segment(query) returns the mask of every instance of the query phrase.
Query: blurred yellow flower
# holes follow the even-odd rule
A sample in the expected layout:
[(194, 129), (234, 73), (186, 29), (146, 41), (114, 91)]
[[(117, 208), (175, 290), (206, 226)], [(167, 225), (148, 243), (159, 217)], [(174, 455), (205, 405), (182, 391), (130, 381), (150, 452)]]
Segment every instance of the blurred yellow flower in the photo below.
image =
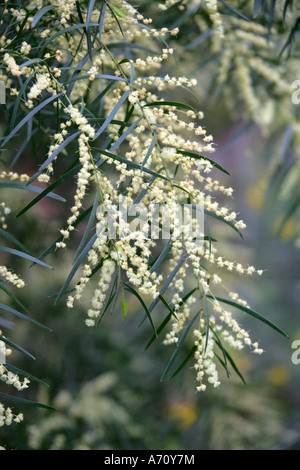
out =
[(195, 403), (187, 402), (185, 403), (173, 403), (168, 407), (167, 411), (167, 415), (174, 421), (178, 421), (181, 429), (187, 429), (194, 423), (197, 418), (197, 408)]
[(279, 364), (269, 369), (267, 373), (267, 377), (269, 382), (274, 386), (279, 388), (284, 386), (289, 382), (290, 378), (290, 374), (287, 368), (283, 365)]

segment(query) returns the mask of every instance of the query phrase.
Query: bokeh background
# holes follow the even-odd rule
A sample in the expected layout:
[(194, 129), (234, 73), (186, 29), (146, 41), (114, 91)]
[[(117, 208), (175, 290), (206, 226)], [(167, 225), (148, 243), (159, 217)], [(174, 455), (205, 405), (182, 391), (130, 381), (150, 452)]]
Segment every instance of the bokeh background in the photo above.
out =
[[(192, 361), (171, 382), (161, 382), (160, 378), (172, 354), (172, 348), (163, 346), (161, 337), (144, 353), (144, 348), (151, 335), (151, 327), (146, 323), (137, 330), (137, 325), (143, 314), (135, 298), (128, 296), (128, 316), (122, 321), (122, 307), (119, 301), (113, 313), (106, 315), (98, 329), (92, 333), (83, 324), (88, 306), (89, 291), (80, 305), (70, 312), (62, 301), (54, 307), (54, 296), (60, 289), (71, 267), (73, 254), (85, 226), (80, 226), (67, 250), (53, 254), (46, 260), (56, 269), (54, 274), (36, 267), (26, 271), (25, 277), (27, 288), (17, 294), (35, 318), (54, 330), (52, 335), (17, 320), (14, 325), (14, 341), (31, 351), (38, 358), (34, 363), (15, 352), (13, 363), (46, 381), (51, 387), (32, 385), (25, 397), (54, 405), (56, 412), (24, 408), (25, 422), (1, 432), (9, 449), (155, 449), (163, 450), (214, 449), (300, 449), (300, 366), (292, 363), (292, 342), (300, 337), (300, 305), (299, 251), (292, 242), (293, 220), (289, 222), (280, 236), (276, 236), (276, 224), (282, 208), (276, 202), (264, 201), (271, 166), (270, 153), (281, 152), (278, 143), (272, 142), (252, 122), (243, 122), (230, 116), (221, 95), (204, 97), (200, 97), (197, 106), (205, 112), (205, 126), (213, 133), (217, 148), (215, 159), (233, 173), (233, 178), (217, 175), (236, 190), (230, 206), (240, 212), (248, 226), (244, 242), (221, 225), (214, 225), (214, 236), (225, 241), (222, 249), (226, 256), (248, 262), (266, 271), (261, 279), (226, 275), (226, 284), (248, 301), (250, 305), (290, 334), (290, 342), (253, 318), (237, 313), (241, 322), (261, 344), (266, 353), (259, 358), (246, 351), (233, 355), (247, 382), (245, 387), (234, 374), (230, 380), (222, 374), (222, 388), (202, 394), (196, 393)], [(9, 219), (9, 227), (35, 255), (39, 255), (58, 235), (58, 229), (64, 225), (65, 212), (59, 203), (44, 200), (20, 219)], [(25, 195), (9, 190), (5, 196), (15, 214), (24, 207)], [(19, 273), (28, 264), (16, 259), (9, 259), (9, 263)], [(73, 194), (72, 182), (67, 182), (60, 194), (71, 199)], [(196, 72), (200, 84), (209, 80), (203, 71)], [(155, 321), (166, 313), (160, 305), (155, 312)], [(181, 99), (195, 105), (193, 99), (185, 94)], [(32, 174), (35, 167), (23, 166), (22, 170)], [(41, 147), (36, 150), (42, 159), (45, 150)], [(23, 155), (23, 161), (31, 161), (31, 155)], [(283, 128), (279, 141), (285, 136)], [(186, 352), (190, 345), (187, 339)]]

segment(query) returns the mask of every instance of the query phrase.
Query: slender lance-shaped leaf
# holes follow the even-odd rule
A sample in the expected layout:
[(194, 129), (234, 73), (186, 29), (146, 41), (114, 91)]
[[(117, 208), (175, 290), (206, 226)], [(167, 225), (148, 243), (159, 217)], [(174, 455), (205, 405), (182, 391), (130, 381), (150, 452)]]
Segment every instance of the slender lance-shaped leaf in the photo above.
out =
[(47, 383), (40, 379), (32, 375), (27, 372), (12, 365), (7, 363), (5, 363), (4, 366), (6, 369), (12, 372), (16, 373), (21, 376), (25, 377), (31, 380), (41, 384), (47, 387), (49, 387), (49, 385)]
[[(0, 182), (0, 188), (15, 189), (19, 189), (36, 193), (40, 194), (44, 191), (43, 188), (36, 186), (32, 185), (26, 186), (25, 184), (16, 182)], [(62, 197), (51, 192), (47, 194), (47, 196), (53, 199), (57, 200), (61, 202), (66, 202), (66, 200)]]
[(86, 229), (79, 246), (75, 255), (74, 262), (76, 261), (85, 244), (86, 243), (90, 233), (95, 220), (100, 198), (100, 188), (98, 188), (96, 194), (95, 200), (93, 206), (88, 223), (86, 227)]
[(193, 111), (196, 115), (197, 113), (197, 111), (192, 107), (186, 104), (180, 102), (166, 101), (158, 101), (154, 102), (148, 103), (143, 106), (143, 108), (149, 107), (166, 106), (170, 106), (175, 107), (179, 109), (183, 109)]
[[(227, 221), (221, 216), (217, 216), (214, 212), (210, 211), (209, 211), (205, 209), (204, 212), (207, 215), (217, 219), (221, 221), (230, 227), (237, 232), (242, 239), (244, 239), (244, 238), (241, 232), (235, 227), (233, 223)], [(195, 205), (195, 209), (198, 210), (199, 210), (197, 205), (196, 207)]]
[(250, 21), (249, 18), (248, 18), (243, 14), (237, 10), (229, 4), (223, 0), (219, 0), (222, 4), (239, 16), (245, 20), (248, 21)]
[[(228, 352), (222, 345), (218, 339), (216, 342), (216, 343), (220, 349), (221, 349), (224, 354), (226, 358), (226, 360), (228, 360), (234, 370), (244, 384), (245, 385), (247, 385), (245, 380), (243, 376), (236, 365), (234, 361)], [(225, 363), (225, 366), (227, 369), (226, 365)]]
[(16, 126), (4, 140), (2, 146), (5, 146), (6, 144), (28, 121), (50, 103), (57, 99), (62, 94), (60, 93), (53, 96), (52, 96), (41, 103), (37, 106), (25, 116), (21, 122)]
[(35, 357), (27, 351), (21, 347), (17, 345), (1, 335), (0, 336), (0, 340), (2, 341), (9, 346), (16, 350), (17, 350), (25, 355), (30, 358), (34, 360), (35, 360)]
[[(55, 251), (56, 247), (56, 243), (60, 242), (63, 240), (63, 236), (61, 235), (39, 256), (39, 259), (42, 260), (46, 258), (49, 254)], [(87, 216), (91, 212), (92, 208), (92, 205), (91, 207), (84, 211), (78, 218), (74, 224), (74, 228), (75, 227)], [(34, 266), (35, 264), (34, 262), (30, 267), (30, 268)]]
[(131, 92), (128, 91), (124, 93), (118, 102), (113, 109), (96, 134), (94, 140), (96, 140), (104, 131), (110, 123), (114, 117), (117, 113), (120, 108), (126, 100)]
[[(157, 332), (158, 336), (161, 332), (169, 322), (172, 316), (175, 316), (175, 314), (173, 310), (171, 313), (167, 315), (157, 330)], [(194, 293), (197, 289), (198, 288), (194, 288), (184, 297), (180, 303), (180, 306), (184, 305), (184, 304)], [(154, 334), (147, 344), (145, 348), (145, 351), (149, 348), (156, 338), (156, 337)], [(169, 306), (168, 308), (170, 309), (171, 307)]]
[[(32, 201), (16, 215), (16, 218), (21, 216), (22, 215), (26, 212), (38, 202), (45, 197), (50, 195), (53, 194), (51, 191), (61, 184), (64, 181), (74, 174), (77, 173), (81, 166), (80, 164), (73, 166), (73, 163), (58, 179), (44, 190)], [(59, 196), (58, 195), (59, 201), (60, 199), (62, 203), (67, 201)]]
[(53, 9), (54, 7), (55, 6), (51, 5), (43, 8), (35, 15), (31, 24), (31, 28), (34, 28), (45, 14), (49, 11)]
[(169, 381), (173, 379), (184, 367), (187, 363), (194, 355), (196, 351), (197, 347), (195, 346), (193, 346), (185, 358), (182, 362), (177, 369), (170, 378)]
[[(96, 78), (114, 81), (117, 81), (128, 82), (128, 79), (111, 75), (105, 74), (96, 74), (95, 77)], [(80, 74), (78, 73), (78, 75), (65, 82), (65, 84), (73, 84), (73, 85), (80, 80), (85, 80), (89, 78), (91, 76), (89, 75), (85, 75), (77, 76)], [(81, 67), (78, 71), (78, 72), (81, 71), (82, 69)]]
[(288, 6), (292, 3), (292, 0), (286, 0), (284, 5), (283, 12), (283, 24), (285, 28), (285, 22), (286, 14)]
[(41, 52), (42, 56), (45, 48), (55, 39), (71, 31), (77, 31), (75, 30), (85, 29), (92, 26), (98, 27), (98, 23), (90, 23), (89, 25), (86, 23), (81, 23), (76, 25), (75, 25), (65, 28), (64, 29), (57, 32), (47, 39), (43, 44), (43, 49)]
[[(133, 205), (137, 205), (142, 200), (149, 190), (156, 179), (156, 176), (154, 176), (148, 181), (147, 186), (146, 188), (141, 191), (135, 200), (133, 204)], [(160, 172), (164, 169), (162, 168), (157, 172)]]
[(7, 329), (13, 329), (14, 325), (13, 323), (1, 317), (0, 318), (0, 326)]
[(21, 68), (27, 67), (33, 64), (44, 62), (45, 62), (44, 59), (38, 58), (33, 58), (35, 59), (31, 59), (24, 62), (20, 65), (20, 69)]
[(171, 367), (179, 352), (188, 333), (193, 324), (200, 314), (201, 311), (198, 311), (195, 316), (191, 319), (184, 332), (180, 339), (174, 352), (161, 378), (161, 381), (163, 381)]
[(150, 313), (145, 303), (142, 298), (137, 291), (134, 290), (129, 284), (125, 283), (123, 284), (127, 287), (125, 287), (126, 290), (131, 293), (135, 296), (137, 297), (146, 313), (147, 316), (149, 320), (155, 335), (157, 338), (157, 332), (154, 324)]
[(114, 83), (112, 80), (108, 85), (95, 99), (88, 107), (88, 109), (92, 109), (95, 105), (99, 103), (103, 97), (107, 94), (110, 89), (114, 84)]
[(76, 132), (70, 136), (59, 145), (59, 146), (48, 158), (41, 166), (36, 174), (32, 176), (28, 183), (27, 184), (31, 183), (41, 175), (41, 174), (49, 165), (60, 153), (65, 147), (77, 137), (79, 136), (80, 132), (79, 130), (78, 132)]
[[(15, 165), (24, 151), (28, 144), (28, 142), (29, 141), (25, 140), (24, 141), (17, 152), (10, 166), (12, 167), (15, 166)], [(31, 136), (32, 138), (35, 135), (38, 130), (37, 128), (33, 130)]]
[(17, 250), (9, 248), (2, 246), (0, 246), (0, 251), (6, 252), (12, 254), (26, 259), (40, 265), (49, 269), (53, 269), (52, 267), (43, 262), (38, 259)]
[(102, 37), (103, 31), (104, 23), (106, 8), (106, 3), (104, 2), (102, 7), (100, 19), (99, 24), (99, 39), (100, 43), (102, 41)]
[(268, 33), (267, 37), (268, 39), (269, 40), (271, 36), (271, 32), (273, 23), (274, 15), (274, 11), (276, 0), (270, 0), (269, 15)]
[(204, 296), (204, 308), (206, 316), (206, 337), (205, 342), (204, 355), (206, 354), (208, 343), (210, 326), (210, 322), (209, 309), (208, 305), (207, 296), (203, 287), (202, 283), (201, 283), (203, 298)]
[(12, 114), (12, 116), (10, 124), (10, 131), (12, 131), (14, 127), (16, 118), (17, 117), (17, 113), (20, 107), (20, 103), (23, 95), (25, 100), (26, 98), (25, 90), (26, 90), (29, 83), (34, 76), (35, 74), (35, 72), (33, 72), (26, 80), (23, 84), (21, 83), (22, 84), (15, 102)]
[(254, 3), (253, 19), (254, 18), (256, 18), (258, 16), (261, 5), (261, 0), (255, 0)]
[(83, 260), (86, 256), (88, 252), (92, 247), (96, 240), (98, 235), (96, 234), (95, 233), (84, 249), (78, 258), (66, 280), (58, 295), (56, 299), (55, 304), (59, 303), (58, 302), (64, 294), (71, 281), (79, 268)]
[(4, 310), (26, 321), (36, 326), (49, 332), (53, 332), (52, 331), (51, 329), (36, 321), (26, 315), (23, 314), (1, 303), (0, 304), (0, 309)]
[(96, 150), (101, 154), (111, 158), (114, 160), (118, 161), (127, 165), (127, 166), (135, 168), (140, 170), (153, 176), (157, 177), (166, 181), (170, 181), (165, 177), (159, 173), (152, 170), (139, 164), (138, 164), (118, 155), (113, 154), (110, 152), (101, 149), (99, 148), (94, 149)]
[(17, 305), (27, 313), (29, 313), (28, 309), (24, 306), (20, 300), (1, 283), (0, 284), (0, 289), (6, 293)]
[(80, 77), (79, 76), (83, 68), (88, 61), (89, 59), (89, 54), (87, 53), (83, 59), (78, 63), (72, 76), (72, 79), (66, 82), (66, 84), (69, 84), (66, 94), (69, 98), (70, 97), (73, 90), (75, 84)]
[(298, 17), (295, 21), (293, 26), (291, 30), (287, 40), (282, 49), (279, 55), (279, 57), (281, 57), (286, 48), (290, 45), (291, 45), (294, 40), (298, 29), (300, 24), (300, 17)]
[(244, 384), (244, 385), (248, 385), (247, 384), (243, 376), (236, 365), (234, 361), (230, 355), (227, 350), (225, 350), (225, 354), (229, 362), (236, 373), (240, 378)]
[[(211, 330), (212, 331), (214, 336), (215, 336), (215, 341), (222, 353), (224, 359), (224, 363), (220, 361), (224, 368), (228, 377), (229, 379), (231, 374), (228, 368), (227, 362), (227, 358), (225, 352), (225, 350), (219, 337), (216, 332), (212, 327)], [(218, 359), (220, 360), (219, 356)]]
[(112, 146), (109, 150), (112, 152), (116, 150), (127, 137), (127, 136), (131, 134), (131, 133), (139, 123), (141, 121), (142, 117), (141, 117), (133, 123), (119, 138)]
[(124, 320), (127, 314), (128, 310), (128, 305), (124, 294), (124, 290), (122, 288), (122, 304), (123, 316), (123, 320)]
[(0, 393), (0, 397), (1, 399), (20, 404), (37, 407), (46, 409), (54, 411), (56, 411), (56, 409), (54, 407), (40, 403), (32, 401), (27, 400), (22, 398), (16, 397), (2, 393)]
[[(185, 262), (188, 256), (186, 253), (179, 261), (174, 269), (164, 284), (160, 291), (161, 296), (163, 296), (166, 291), (181, 267)], [(160, 299), (157, 297), (151, 304), (148, 310), (151, 313), (158, 303)], [(144, 317), (137, 326), (139, 327), (143, 324), (147, 317), (148, 316), (144, 316)]]
[(169, 304), (161, 294), (159, 294), (159, 298), (160, 300), (166, 307), (169, 311), (172, 316), (174, 316), (174, 317), (177, 321), (179, 320), (178, 317), (175, 312), (171, 307)]
[(87, 15), (87, 26), (88, 26), (86, 31), (87, 37), (88, 51), (91, 62), (93, 61), (92, 45), (91, 34), (91, 29), (90, 25), (93, 11), (95, 3), (95, 0), (89, 0), (88, 10)]
[[(183, 265), (188, 257), (188, 254), (185, 254), (179, 261), (174, 269), (164, 284), (160, 291), (160, 293), (163, 297), (164, 294), (167, 290), (170, 285), (180, 269)], [(159, 301), (159, 297), (152, 302), (152, 303), (149, 308), (150, 313), (155, 307)]]
[(260, 314), (250, 309), (249, 308), (237, 303), (230, 300), (218, 297), (214, 297), (210, 295), (207, 295), (207, 297), (218, 301), (234, 307), (250, 315), (259, 320), (278, 332), (285, 337), (289, 339), (289, 335), (282, 330), (274, 324), (269, 320)]
[(158, 55), (160, 53), (159, 52), (155, 50), (148, 47), (143, 46), (139, 44), (128, 42), (124, 42), (117, 42), (111, 43), (107, 45), (108, 49), (124, 49), (137, 50), (141, 50), (145, 52), (147, 52), (154, 55)]
[(163, 262), (170, 251), (174, 240), (170, 239), (169, 238), (168, 242), (157, 259), (154, 264), (151, 268), (150, 272), (151, 274), (156, 271), (161, 264)]
[(213, 166), (221, 171), (226, 174), (230, 176), (232, 176), (231, 173), (219, 164), (211, 159), (205, 156), (200, 155), (193, 152), (185, 151), (178, 149), (176, 149), (177, 152), (183, 155), (190, 156), (188, 157), (194, 158), (200, 160), (206, 160), (210, 162)]
[(5, 230), (1, 229), (0, 230), (0, 235), (5, 238), (12, 242), (15, 245), (21, 250), (26, 253), (30, 255), (30, 253), (27, 248), (12, 235)]

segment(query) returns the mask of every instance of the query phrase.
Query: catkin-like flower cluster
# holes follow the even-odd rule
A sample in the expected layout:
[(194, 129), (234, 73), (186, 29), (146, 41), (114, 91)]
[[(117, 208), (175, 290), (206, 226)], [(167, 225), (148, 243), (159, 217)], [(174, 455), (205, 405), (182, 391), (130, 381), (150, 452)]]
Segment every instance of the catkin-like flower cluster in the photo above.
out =
[[(19, 375), (14, 372), (9, 371), (5, 365), (0, 363), (0, 383), (6, 384), (8, 386), (12, 386), (19, 391), (21, 391), (27, 388), (31, 380), (25, 377), (22, 381), (19, 376)], [(0, 427), (12, 425), (14, 423), (18, 423), (22, 422), (24, 418), (22, 413), (14, 414), (12, 408), (6, 407), (0, 402)], [(0, 359), (3, 360), (11, 354), (11, 350), (7, 348), (4, 341), (0, 340)], [(2, 335), (2, 331), (0, 331), (0, 334), (3, 339), (5, 339)], [(5, 448), (0, 449), (5, 451)]]
[[(177, 89), (188, 93), (197, 87), (197, 80), (189, 75), (173, 76), (166, 72), (167, 63), (172, 63), (175, 49), (167, 45), (164, 39), (167, 35), (177, 37), (178, 29), (154, 28), (152, 18), (146, 18), (124, 0), (115, 0), (113, 5), (96, 1), (92, 12), (79, 2), (50, 0), (57, 7), (47, 13), (46, 29), (41, 33), (43, 56), (40, 61), (29, 61), (21, 68), (22, 60), (10, 50), (6, 39), (1, 40), (1, 45), (6, 48), (1, 76), (7, 85), (13, 83), (15, 87), (14, 95), (20, 93), (19, 75), (30, 84), (23, 106), (32, 109), (43, 96), (59, 95), (49, 106), (55, 111), (56, 131), (50, 137), (46, 163), (37, 180), (45, 184), (55, 177), (58, 159), (72, 171), (77, 168), (75, 193), (69, 216), (56, 244), (56, 249), (67, 248), (67, 242), (83, 214), (88, 194), (97, 194), (92, 212), (97, 222), (96, 234), (79, 254), (84, 262), (81, 276), (67, 300), (67, 306), (71, 308), (82, 299), (93, 276), (97, 282), (85, 322), (91, 328), (98, 325), (109, 306), (114, 304), (120, 290), (133, 289), (151, 301), (151, 310), (172, 291), (172, 297), (168, 303), (172, 314), (172, 325), (164, 340), (166, 344), (177, 343), (187, 325), (196, 314), (199, 318), (199, 325), (194, 331), (197, 390), (205, 390), (204, 378), (216, 388), (220, 385), (214, 350), (220, 338), (238, 350), (247, 345), (257, 353), (262, 352), (228, 311), (221, 306), (215, 295), (215, 289), (223, 289), (222, 270), (246, 275), (263, 274), (260, 270), (231, 261), (220, 255), (212, 238), (185, 207), (220, 220), (240, 232), (247, 227), (230, 205), (218, 203), (218, 196), (231, 198), (234, 191), (217, 179), (216, 172), (225, 170), (211, 159), (216, 147), (212, 137), (203, 124), (203, 112), (176, 101)], [(215, 37), (223, 43), (226, 28), (221, 20), (216, 1), (204, 1), (206, 13), (215, 30)], [(90, 23), (81, 36), (79, 47), (75, 34), (65, 34), (65, 30), (75, 31), (74, 22), (80, 26), (82, 20)], [(112, 46), (123, 42), (136, 46), (124, 61), (124, 51)], [(185, 296), (186, 280), (191, 275), (195, 282), (193, 295)], [(30, 9), (42, 8), (41, 1), (26, 1)], [(234, 292), (229, 294), (236, 304), (246, 305)], [(33, 54), (27, 42), (21, 46), (24, 54)], [(12, 16), (24, 18), (22, 9), (13, 9)], [(161, 10), (173, 6), (174, 2), (169, 0), (160, 6)], [(162, 248), (165, 252), (163, 273), (160, 266)], [(25, 27), (31, 28), (33, 18), (29, 17)], [(225, 65), (229, 66), (231, 59), (227, 52)], [(214, 316), (208, 314), (207, 308), (213, 309)], [(135, 210), (138, 204), (138, 221)], [(10, 273), (3, 271), (3, 277)]]

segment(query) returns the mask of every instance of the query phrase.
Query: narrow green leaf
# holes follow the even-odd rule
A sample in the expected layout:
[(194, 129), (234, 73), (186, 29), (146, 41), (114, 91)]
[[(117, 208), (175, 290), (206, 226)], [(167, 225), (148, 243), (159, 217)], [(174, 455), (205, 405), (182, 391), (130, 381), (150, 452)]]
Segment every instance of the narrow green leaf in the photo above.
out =
[[(210, 211), (209, 211), (205, 209), (204, 212), (207, 215), (221, 221), (230, 227), (239, 234), (239, 235), (243, 240), (244, 238), (241, 232), (235, 227), (233, 223), (227, 221), (221, 216), (217, 216), (214, 212)], [(196, 207), (195, 205), (196, 210), (199, 210), (197, 205)]]
[(247, 384), (243, 376), (236, 365), (234, 361), (226, 349), (224, 349), (226, 357), (234, 370), (236, 373), (240, 378), (244, 384), (244, 385), (248, 385)]
[(195, 346), (193, 346), (185, 358), (177, 369), (170, 378), (169, 381), (173, 379), (184, 367), (187, 363), (194, 355), (196, 351), (197, 347)]
[(108, 85), (95, 99), (88, 107), (88, 109), (92, 109), (95, 105), (99, 103), (103, 97), (107, 94), (110, 89), (114, 84), (114, 81), (111, 81)]
[(170, 181), (167, 178), (152, 170), (143, 166), (118, 155), (113, 154), (107, 151), (103, 150), (99, 148), (95, 148), (99, 153), (122, 163), (126, 164), (127, 166), (135, 168), (140, 170), (153, 176), (153, 175), (157, 177), (166, 181)]
[(27, 351), (21, 347), (9, 340), (1, 335), (0, 336), (0, 340), (2, 341), (9, 346), (16, 350), (17, 350), (25, 355), (30, 358), (34, 360), (35, 360), (35, 357)]
[(196, 314), (190, 321), (187, 326), (179, 341), (175, 350), (161, 378), (161, 381), (163, 381), (171, 367), (177, 356), (189, 331), (197, 318), (199, 317), (201, 310), (196, 313)]
[(94, 235), (88, 243), (78, 258), (67, 278), (58, 295), (56, 299), (55, 304), (59, 303), (58, 302), (64, 294), (71, 281), (79, 268), (84, 258), (87, 256), (88, 252), (92, 247), (96, 240), (98, 235), (94, 233)]
[(239, 16), (245, 20), (248, 21), (250, 21), (249, 18), (248, 18), (243, 14), (237, 10), (229, 4), (223, 0), (219, 0), (222, 4)]
[[(121, 144), (127, 137), (129, 135), (130, 135), (135, 128), (140, 122), (142, 118), (141, 117), (135, 121), (119, 138), (112, 146), (109, 150), (111, 151), (109, 152), (114, 152)], [(144, 166), (144, 162), (143, 165), (141, 166)]]
[(73, 134), (63, 141), (59, 146), (46, 160), (41, 166), (36, 174), (31, 177), (29, 181), (26, 185), (27, 186), (40, 176), (42, 172), (46, 169), (61, 152), (67, 145), (78, 137), (81, 132), (82, 131), (78, 131)]
[(0, 304), (0, 309), (4, 310), (26, 321), (36, 326), (49, 332), (53, 332), (52, 331), (51, 329), (36, 321), (26, 315), (23, 314), (1, 303)]
[(23, 258), (33, 262), (49, 269), (53, 269), (52, 267), (46, 264), (38, 259), (17, 250), (1, 246), (0, 247), (0, 251), (6, 252)]
[(110, 8), (113, 10), (116, 15), (122, 19), (127, 19), (127, 16), (117, 7), (111, 4), (109, 4)]
[(173, 240), (169, 238), (168, 242), (158, 257), (156, 261), (152, 267), (151, 266), (150, 272), (151, 274), (157, 270), (161, 264), (163, 262), (170, 251), (173, 243)]
[(104, 23), (106, 8), (106, 3), (104, 2), (102, 6), (101, 14), (99, 24), (99, 40), (101, 43), (102, 38)]
[(4, 400), (5, 400), (19, 404), (37, 407), (46, 409), (54, 411), (56, 411), (56, 409), (54, 407), (40, 403), (32, 401), (27, 400), (22, 398), (16, 397), (2, 393), (0, 393), (0, 398)]
[(22, 85), (16, 98), (12, 114), (12, 116), (10, 124), (10, 132), (13, 130), (18, 112), (20, 108), (20, 103), (23, 95), (26, 100), (26, 96), (25, 91), (32, 78), (33, 78), (36, 72), (34, 71), (26, 80)]
[(201, 284), (203, 297), (204, 297), (204, 308), (206, 316), (206, 338), (204, 351), (204, 355), (206, 354), (208, 343), (210, 326), (210, 322), (209, 309), (208, 305), (207, 296), (203, 287), (202, 282)]
[(230, 176), (232, 176), (231, 173), (219, 164), (216, 162), (205, 156), (200, 155), (193, 152), (185, 151), (178, 149), (175, 151), (183, 155), (184, 155), (200, 160), (206, 160), (210, 162), (213, 166), (221, 171), (226, 174)]
[(95, 221), (97, 210), (99, 206), (100, 198), (100, 188), (98, 188), (96, 194), (93, 206), (88, 223), (86, 227), (86, 229), (81, 241), (74, 258), (74, 262), (76, 261), (85, 244), (86, 243), (90, 233), (91, 233), (92, 228)]
[(22, 120), (10, 133), (4, 140), (2, 147), (5, 146), (8, 141), (34, 116), (49, 104), (55, 100), (60, 96), (61, 96), (61, 93), (52, 96), (41, 103), (28, 113)]
[(166, 101), (158, 101), (154, 102), (148, 103), (143, 106), (143, 108), (149, 107), (166, 106), (170, 106), (178, 108), (192, 111), (196, 114), (197, 114), (197, 111), (192, 107), (186, 104), (180, 102)]
[(291, 45), (294, 40), (298, 29), (300, 24), (300, 17), (298, 17), (295, 21), (293, 26), (291, 30), (287, 40), (284, 45), (279, 55), (279, 57), (281, 57), (286, 48)]
[(256, 18), (258, 16), (261, 5), (261, 0), (254, 0), (254, 5), (253, 18)]
[(122, 288), (122, 304), (123, 316), (123, 320), (126, 316), (128, 311), (128, 305), (126, 300), (125, 298), (124, 291)]
[(27, 248), (12, 235), (5, 230), (1, 229), (0, 230), (0, 235), (5, 238), (12, 242), (15, 245), (21, 250), (26, 253), (30, 255), (30, 253)]
[(249, 309), (249, 308), (239, 304), (230, 300), (219, 297), (214, 297), (210, 295), (207, 295), (207, 297), (220, 302), (234, 307), (256, 318), (270, 327), (275, 330), (288, 339), (289, 339), (289, 335), (282, 330), (265, 317), (253, 310)]
[(89, 59), (90, 57), (91, 62), (93, 62), (92, 44), (91, 35), (91, 29), (90, 25), (93, 11), (95, 3), (95, 0), (89, 0), (87, 16), (87, 24), (88, 26), (86, 30), (88, 47)]
[(95, 140), (101, 135), (110, 123), (119, 110), (123, 104), (127, 99), (130, 93), (130, 91), (126, 91), (122, 96), (111, 112), (98, 131), (95, 136), (94, 139)]
[(283, 10), (283, 23), (284, 27), (286, 26), (285, 23), (286, 13), (289, 5), (292, 4), (292, 0), (285, 0), (285, 2)]
[(160, 300), (166, 307), (174, 318), (178, 321), (178, 318), (175, 312), (171, 307), (169, 304), (161, 294), (159, 294), (159, 298)]
[(145, 303), (142, 298), (137, 291), (132, 288), (128, 283), (124, 283), (125, 287), (126, 290), (136, 296), (145, 311), (154, 332), (155, 337), (157, 337), (157, 332), (154, 324), (152, 318), (151, 314), (148, 309)]
[(52, 5), (50, 5), (43, 8), (35, 15), (31, 24), (31, 29), (35, 27), (41, 19), (46, 13), (54, 8), (54, 6)]
[(7, 363), (3, 364), (6, 369), (21, 376), (25, 377), (31, 380), (41, 384), (47, 387), (49, 387), (49, 385), (45, 382), (38, 378), (32, 375), (27, 372), (12, 365)]
[[(13, 182), (0, 182), (0, 188), (14, 189), (18, 189), (32, 192), (40, 194), (44, 192), (43, 188), (37, 186), (31, 185), (27, 186), (23, 183)], [(66, 202), (66, 200), (60, 196), (57, 195), (51, 192), (46, 194), (48, 195), (47, 196), (53, 199), (57, 200), (61, 202)]]
[[(176, 266), (165, 282), (160, 291), (160, 293), (163, 297), (164, 294), (167, 290), (170, 285), (180, 269), (185, 262), (189, 255), (185, 254), (178, 262)], [(149, 308), (149, 312), (151, 313), (159, 302), (159, 297), (157, 297), (151, 304)], [(144, 317), (141, 321), (138, 326), (142, 326), (140, 325), (145, 321), (146, 317)]]
[[(174, 312), (170, 312), (165, 318), (157, 330), (157, 336), (155, 335), (153, 335), (147, 344), (145, 348), (145, 352), (148, 349), (160, 333), (165, 327), (167, 325), (174, 314)], [(180, 306), (184, 305), (184, 304), (194, 293), (197, 289), (198, 288), (194, 288), (184, 297), (180, 303)]]
[(17, 305), (27, 313), (29, 313), (28, 309), (22, 304), (20, 300), (1, 283), (0, 284), (0, 289), (6, 293)]

